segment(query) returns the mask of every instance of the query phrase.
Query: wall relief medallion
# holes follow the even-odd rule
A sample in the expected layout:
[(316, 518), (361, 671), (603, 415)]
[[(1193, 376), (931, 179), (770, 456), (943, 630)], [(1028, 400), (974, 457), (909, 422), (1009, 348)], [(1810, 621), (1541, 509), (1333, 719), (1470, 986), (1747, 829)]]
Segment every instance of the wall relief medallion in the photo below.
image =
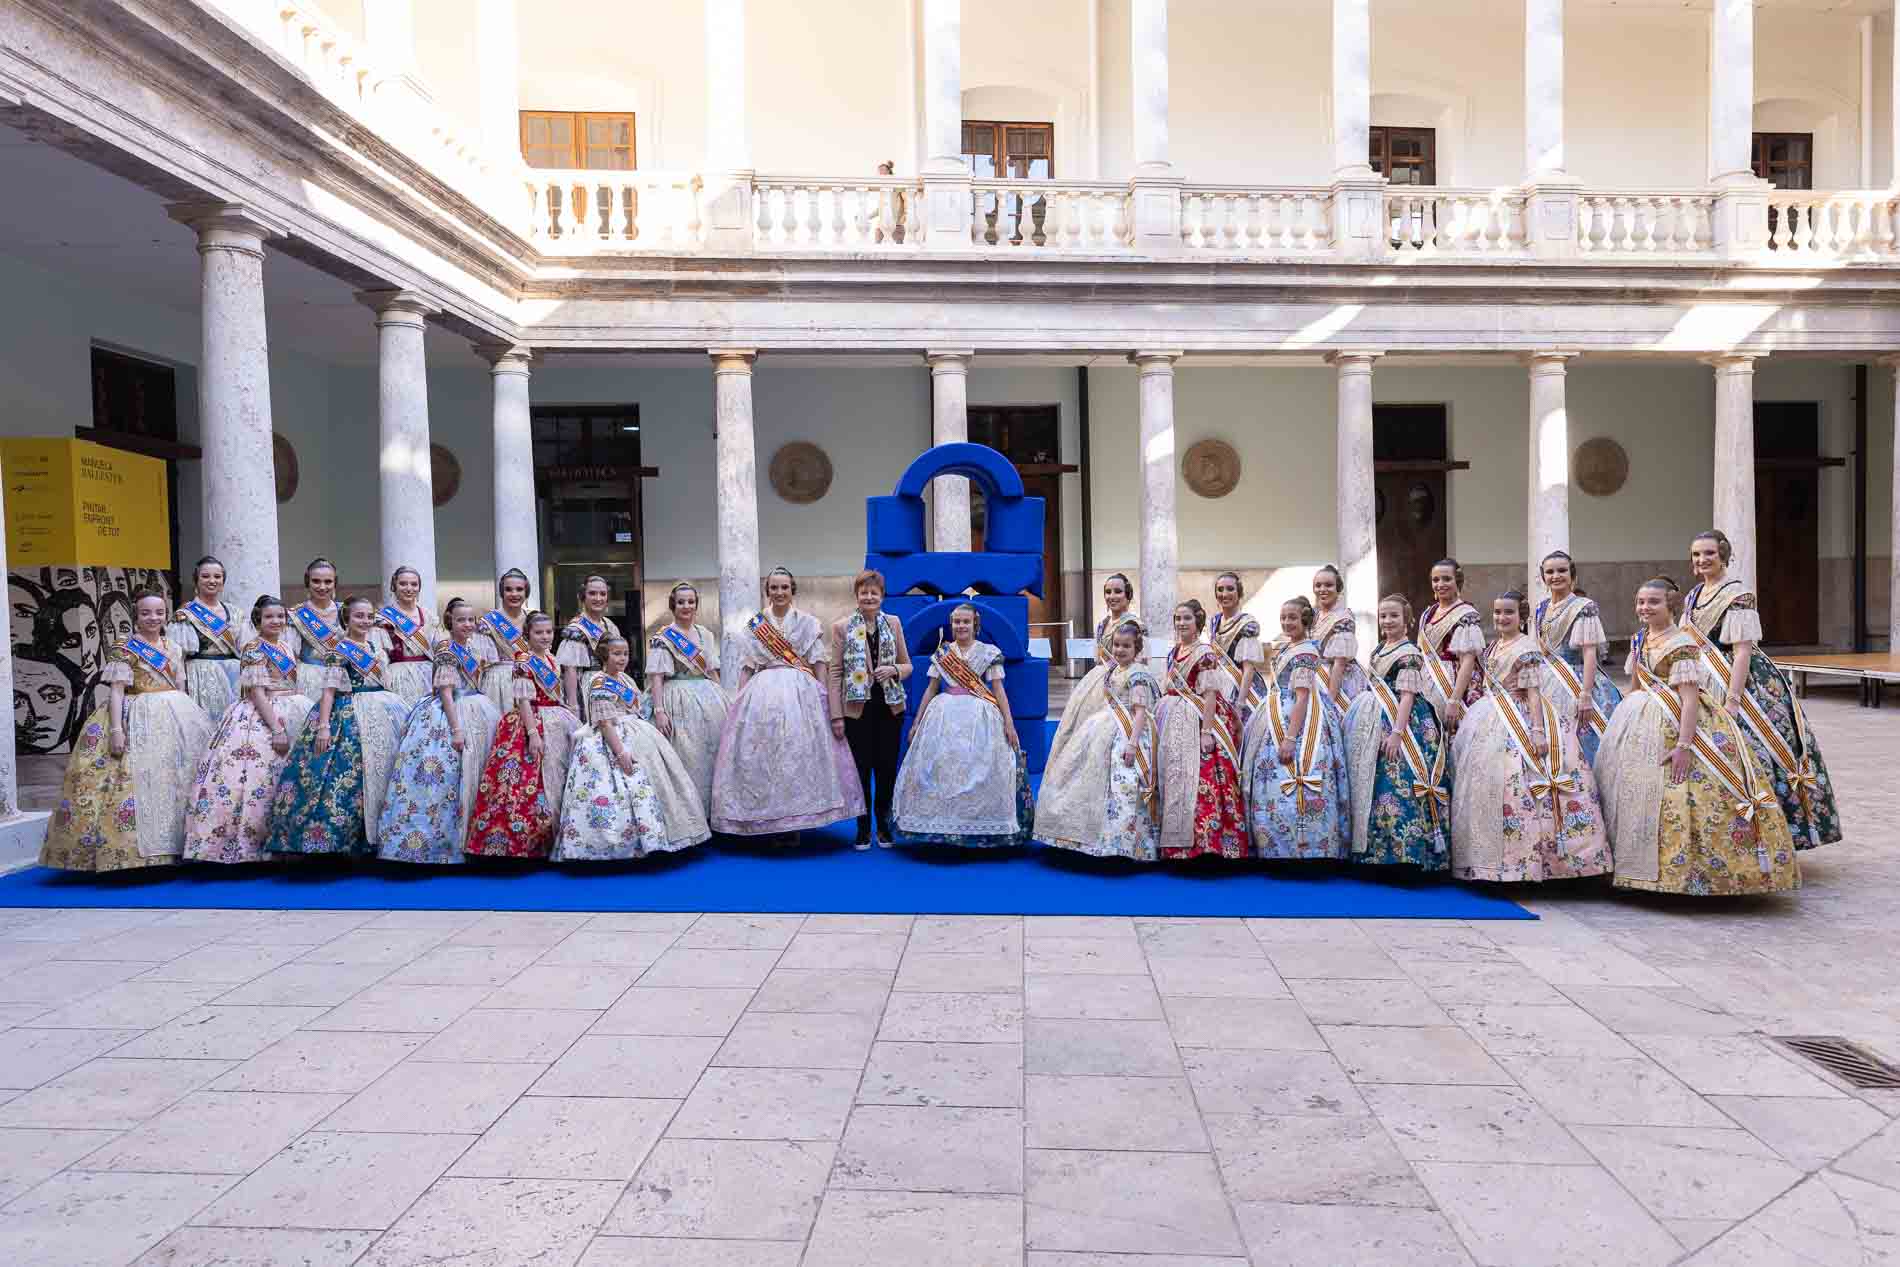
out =
[(794, 441), (781, 446), (774, 454), (769, 464), (768, 477), (775, 492), (785, 501), (795, 504), (809, 504), (821, 499), (827, 493), (833, 478), (833, 466), (826, 452), (817, 445), (806, 441)]
[(1191, 491), (1204, 498), (1215, 499), (1228, 495), (1236, 488), (1241, 472), (1241, 462), (1237, 451), (1223, 439), (1207, 438), (1198, 441), (1187, 449), (1182, 460), (1183, 479)]
[(451, 450), (444, 446), (431, 443), (430, 450), (433, 506), (439, 508), (451, 501), (458, 494), (463, 472), (459, 460)]
[(297, 452), (291, 442), (280, 433), (272, 432), (272, 449), (276, 502), (281, 505), (289, 502), (296, 494), (300, 481), (300, 470)]
[(1582, 491), (1595, 497), (1608, 497), (1619, 491), (1627, 481), (1629, 470), (1628, 454), (1621, 444), (1612, 438), (1600, 436), (1587, 440), (1578, 446), (1573, 455), (1573, 480)]

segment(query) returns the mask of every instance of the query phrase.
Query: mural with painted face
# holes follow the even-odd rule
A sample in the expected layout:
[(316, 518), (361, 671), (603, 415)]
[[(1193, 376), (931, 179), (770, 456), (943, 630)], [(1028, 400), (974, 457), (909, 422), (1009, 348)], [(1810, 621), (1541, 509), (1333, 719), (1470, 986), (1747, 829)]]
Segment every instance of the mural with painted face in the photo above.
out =
[(79, 721), (80, 704), (85, 698), (84, 684), (65, 660), (36, 658), (30, 646), (15, 646), (13, 666), (16, 749), (19, 754), (43, 755), (66, 751)]
[[(154, 569), (87, 566), (47, 568), (9, 574), (9, 635), (15, 649), (16, 744), (20, 753), (54, 754), (68, 751), (73, 733), (90, 709), (107, 697), (98, 680), (107, 650), (131, 637), (135, 623), (129, 592), (146, 585), (159, 590), (169, 608), (175, 599), (166, 573)], [(31, 687), (20, 686), (30, 676)]]

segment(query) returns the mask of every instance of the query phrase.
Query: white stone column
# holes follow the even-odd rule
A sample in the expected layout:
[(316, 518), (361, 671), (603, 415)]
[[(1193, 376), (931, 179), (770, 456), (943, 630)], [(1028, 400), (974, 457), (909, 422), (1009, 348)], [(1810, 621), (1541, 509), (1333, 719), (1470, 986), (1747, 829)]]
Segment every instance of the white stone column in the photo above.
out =
[(1712, 243), (1717, 253), (1732, 257), (1758, 251), (1766, 244), (1769, 184), (1755, 177), (1752, 170), (1754, 35), (1754, 0), (1714, 0), (1710, 26), (1709, 89), (1709, 182), (1717, 191), (1711, 214)]
[(1134, 352), (1129, 358), (1139, 369), (1139, 429), (1141, 480), (1138, 505), (1139, 525), (1138, 550), (1140, 615), (1154, 637), (1172, 638), (1171, 616), (1178, 597), (1178, 534), (1176, 508), (1177, 455), (1174, 422), (1174, 367), (1183, 352), (1176, 350)]
[(1173, 252), (1181, 248), (1180, 197), (1182, 182), (1170, 162), (1168, 0), (1132, 0), (1130, 15), (1131, 37), (1130, 52), (1135, 170), (1131, 183), (1135, 247), (1145, 253)]
[[(972, 349), (927, 352), (925, 358), (932, 376), (932, 445), (968, 441), (967, 394), (967, 373), (973, 354)], [(931, 481), (933, 534), (932, 549), (938, 551), (970, 551), (972, 543), (969, 480), (960, 476), (941, 476)]]
[(753, 349), (710, 349), (714, 370), (714, 411), (722, 680), (729, 689), (737, 689), (741, 643), (747, 622), (760, 607), (761, 579), (751, 370), (757, 355)]
[[(1900, 649), (1900, 615), (1900, 444), (1895, 444), (1892, 457), (1894, 481), (1890, 485), (1890, 546), (1889, 641), (1890, 650)], [(1900, 442), (1900, 357), (1887, 357), (1882, 360), (1893, 374), (1896, 391), (1894, 406), (1893, 433), (1896, 440)]]
[(1895, 0), (1889, 19), (1890, 44), (1889, 125), (1891, 150), (1888, 184), (1900, 184), (1900, 0)]
[(1709, 359), (1715, 374), (1715, 421), (1713, 503), (1713, 526), (1726, 534), (1733, 545), (1730, 571), (1746, 584), (1755, 584), (1756, 540), (1753, 381), (1755, 357), (1750, 355), (1726, 355)]
[(399, 566), (414, 567), (422, 576), (421, 602), (426, 610), (436, 610), (436, 559), (425, 340), (426, 317), (437, 309), (424, 296), (405, 290), (363, 291), (358, 297), (376, 312), (379, 350), (378, 405), (379, 428), (380, 574), (385, 580)]
[(507, 344), (484, 347), (481, 352), (491, 365), (494, 474), (493, 501), (494, 571), (497, 576), (514, 567), (530, 576), (529, 606), (538, 606), (540, 571), (538, 552), (538, 505), (535, 491), (530, 398), (531, 349)]
[(926, 155), (923, 170), (925, 247), (934, 250), (966, 250), (971, 248), (971, 170), (961, 151), (962, 101), (961, 74), (961, 0), (923, 0), (923, 105)]
[(707, 129), (703, 200), (707, 246), (724, 251), (750, 251), (754, 241), (752, 186), (754, 172), (746, 119), (747, 77), (745, 0), (704, 0), (707, 100)]
[(1388, 233), (1383, 212), (1383, 179), (1372, 171), (1369, 161), (1371, 30), (1369, 0), (1332, 0), (1332, 113), (1334, 173), (1329, 211), (1330, 231), (1336, 248), (1347, 258), (1376, 258), (1388, 252)]
[(1359, 351), (1331, 353), (1327, 360), (1335, 367), (1337, 380), (1336, 499), (1338, 565), (1344, 575), (1345, 599), (1361, 629), (1376, 629), (1379, 577), (1377, 542), (1372, 369), (1379, 353)]
[(1527, 501), (1527, 561), (1533, 602), (1547, 596), (1541, 573), (1540, 561), (1553, 550), (1569, 551), (1569, 450), (1566, 397), (1566, 364), (1573, 352), (1539, 352), (1525, 358), (1529, 374), (1529, 459)]
[(226, 594), (234, 606), (246, 611), (261, 593), (280, 594), (283, 575), (280, 562), (263, 271), (263, 241), (277, 232), (244, 208), (227, 204), (184, 204), (167, 208), (171, 217), (196, 229), (201, 268), (201, 352), (198, 383), (205, 548), (226, 563)]
[(482, 141), (489, 155), (511, 168), (521, 165), (518, 13), (516, 0), (476, 0), (475, 27), (476, 63), (480, 96), (479, 105)]
[(1565, 175), (1564, 94), (1564, 0), (1524, 0), (1526, 174), (1531, 182)]

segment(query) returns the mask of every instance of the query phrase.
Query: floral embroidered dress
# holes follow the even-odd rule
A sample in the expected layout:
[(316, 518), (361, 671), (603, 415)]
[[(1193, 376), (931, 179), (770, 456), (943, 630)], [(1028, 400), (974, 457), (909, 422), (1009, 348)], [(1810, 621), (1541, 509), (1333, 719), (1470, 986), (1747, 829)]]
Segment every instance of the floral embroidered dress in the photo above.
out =
[(76, 739), (40, 856), (40, 865), (65, 870), (100, 872), (176, 863), (183, 850), (187, 804), (195, 771), (211, 741), (214, 726), (185, 690), (180, 648), (167, 637), (152, 645), (136, 636), (108, 651), (100, 681), (125, 685), (123, 731), (128, 743), (123, 757), (111, 755), (109, 728), (110, 697), (88, 717)]
[[(1106, 689), (1108, 678), (1115, 666), (1110, 649), (1112, 629), (1123, 621), (1134, 621), (1138, 618), (1131, 612), (1119, 618), (1107, 615), (1098, 623), (1095, 633), (1095, 662), (1087, 673), (1075, 685), (1063, 710), (1063, 721), (1065, 726), (1071, 716), (1086, 717), (1106, 708)], [(1045, 766), (1044, 784), (1049, 783)]]
[(1342, 713), (1367, 689), (1368, 679), (1364, 668), (1358, 661), (1358, 642), (1354, 617), (1342, 602), (1332, 609), (1318, 612), (1311, 634), (1312, 639), (1318, 647), (1323, 666), (1330, 675), (1333, 660), (1340, 657), (1347, 659), (1339, 706)]
[(1417, 644), (1425, 655), (1429, 688), (1433, 703), (1442, 718), (1456, 682), (1460, 658), (1469, 652), (1479, 655), (1462, 702), (1468, 709), (1484, 698), (1483, 655), (1486, 644), (1479, 613), (1470, 603), (1460, 600), (1443, 610), (1436, 603), (1420, 617)]
[(373, 852), (382, 804), (408, 706), (382, 683), (384, 664), (380, 654), (366, 646), (340, 639), (327, 670), (326, 684), (334, 689), (328, 750), (320, 753), (315, 746), (322, 718), (320, 704), (309, 711), (278, 780), (272, 808), (272, 827), (265, 851), (275, 853), (368, 855)]
[[(1467, 714), (1453, 745), (1452, 870), (1458, 878), (1510, 882), (1536, 881), (1604, 874), (1612, 869), (1612, 859), (1595, 778), (1578, 742), (1575, 712), (1556, 707), (1542, 692), (1546, 667), (1532, 637), (1520, 635), (1493, 644), (1484, 659), (1487, 696)], [(1540, 742), (1549, 747), (1545, 757), (1536, 756), (1533, 748)], [(1511, 692), (1528, 690), (1526, 701)]]
[[(642, 715), (646, 701), (630, 676), (596, 672), (585, 678), (590, 723), (576, 733), (552, 857), (560, 861), (637, 859), (653, 853), (680, 851), (708, 840), (711, 832), (694, 784), (679, 754)], [(602, 731), (610, 727), (633, 762), (632, 772), (622, 771)]]
[(195, 598), (174, 612), (163, 635), (182, 650), (186, 691), (216, 725), (239, 698), (240, 650), (253, 636), (246, 619), (224, 601), (208, 604)]
[(485, 613), (469, 645), (485, 658), (481, 684), (482, 693), (496, 706), (498, 715), (504, 716), (513, 709), (516, 657), (531, 652), (524, 633), (528, 611), (525, 607), (514, 616), (499, 608)]
[(1212, 752), (1204, 755), (1201, 749), (1202, 719), (1201, 692), (1212, 682), (1233, 680), (1222, 665), (1221, 652), (1205, 643), (1173, 646), (1169, 652), (1162, 699), (1157, 708), (1157, 779), (1161, 800), (1159, 847), (1163, 858), (1178, 859), (1210, 854), (1233, 859), (1248, 857), (1251, 848), (1240, 768), (1242, 735), (1238, 712), (1230, 695), (1218, 690), (1213, 702), (1215, 740)]
[[(1449, 870), (1451, 859), (1449, 742), (1427, 692), (1425, 654), (1409, 639), (1382, 645), (1373, 652), (1370, 685), (1352, 704), (1345, 719), (1351, 800), (1351, 861), (1372, 865), (1409, 865), (1427, 871)], [(1400, 754), (1386, 757), (1382, 745), (1393, 733), (1402, 733)], [(1406, 691), (1415, 693), (1411, 709), (1403, 718), (1398, 713)]]
[(646, 674), (665, 674), (664, 684), (648, 701), (649, 707), (662, 709), (670, 716), (672, 744), (686, 766), (703, 805), (710, 810), (715, 769), (722, 731), (732, 702), (718, 678), (720, 662), (717, 640), (704, 628), (694, 623), (689, 636), (670, 623), (649, 641)]
[(392, 601), (379, 610), (371, 638), (387, 660), (385, 675), (387, 687), (413, 707), (429, 696), (437, 674), (434, 648), (444, 634), (427, 611), (420, 607), (406, 611)]
[[(830, 654), (818, 620), (793, 607), (781, 617), (762, 611), (748, 626), (743, 643), (743, 667), (752, 671), (725, 715), (715, 756), (709, 819), (713, 830), (736, 835), (771, 836), (817, 828), (864, 813), (863, 793), (845, 740), (833, 737), (823, 676)], [(677, 732), (681, 719), (671, 711), (670, 694), (668, 708)]]
[(1549, 686), (1565, 707), (1576, 710), (1581, 689), (1585, 649), (1594, 645), (1598, 650), (1598, 668), (1592, 684), (1591, 697), (1599, 721), (1580, 729), (1580, 738), (1587, 763), (1594, 765), (1603, 731), (1623, 697), (1605, 669), (1609, 643), (1596, 602), (1573, 593), (1557, 604), (1546, 598), (1537, 605), (1533, 618), (1533, 631), (1548, 668)]
[(336, 602), (322, 608), (309, 600), (292, 607), (287, 625), (288, 635), (296, 644), (299, 666), (297, 672), (299, 690), (314, 704), (320, 703), (322, 690), (331, 677), (332, 657), (331, 650), (342, 633), (344, 614)]
[(529, 703), (532, 726), (541, 734), (545, 750), (538, 761), (530, 750), (528, 730), (514, 705), (501, 717), (487, 761), (483, 767), (466, 835), (465, 852), (471, 855), (546, 858), (551, 850), (574, 735), (581, 721), (563, 705), (559, 670), (551, 657), (522, 652), (515, 659), (514, 695)]
[[(1157, 790), (1154, 778), (1154, 713), (1160, 698), (1159, 682), (1140, 662), (1127, 666), (1109, 665), (1091, 705), (1079, 710), (1073, 697), (1065, 710), (1046, 762), (1034, 818), (1034, 839), (1043, 844), (1098, 856), (1154, 861), (1158, 856)], [(1136, 709), (1147, 710), (1141, 723), (1136, 722)]]
[[(1260, 625), (1254, 617), (1243, 612), (1232, 619), (1218, 611), (1211, 619), (1207, 633), (1207, 642), (1222, 654), (1223, 692), (1234, 704), (1239, 723), (1236, 736), (1244, 731), (1254, 712), (1269, 690), (1270, 667), (1269, 656), (1262, 643)], [(1246, 666), (1251, 664), (1258, 670), (1248, 699), (1240, 700), (1239, 692)]]
[[(1695, 895), (1727, 895), (1790, 891), (1801, 883), (1794, 839), (1752, 747), (1741, 736), (1742, 724), (1721, 708), (1715, 672), (1691, 634), (1675, 629), (1660, 637), (1640, 637), (1628, 664), (1635, 684), (1607, 728), (1596, 763), (1610, 836), (1614, 844), (1616, 887)], [(1663, 760), (1680, 741), (1679, 719), (1683, 700), (1692, 696), (1699, 702), (1693, 762), (1683, 783), (1672, 783)]]
[[(1278, 859), (1343, 859), (1350, 842), (1350, 795), (1342, 712), (1329, 702), (1318, 644), (1310, 639), (1288, 644), (1276, 652), (1274, 689), (1248, 726), (1242, 768), (1247, 772), (1249, 821), (1254, 849), (1259, 857)], [(1303, 726), (1293, 729), (1298, 693), (1308, 692)], [(1294, 749), (1291, 766), (1281, 761), (1278, 749), (1281, 740), (1290, 740)]]
[(895, 840), (904, 844), (943, 844), (970, 847), (1005, 847), (1026, 844), (1034, 823), (1035, 809), (1022, 759), (1007, 741), (1002, 713), (994, 697), (1005, 689), (1005, 669), (1000, 648), (977, 640), (965, 653), (946, 640), (932, 657), (927, 674), (938, 683), (937, 693), (912, 727), (909, 743), (895, 782), (894, 801)]
[(1753, 643), (1745, 680), (1741, 731), (1755, 755), (1757, 768), (1771, 784), (1786, 817), (1797, 849), (1810, 849), (1843, 839), (1834, 789), (1816, 737), (1786, 675), (1760, 648), (1763, 631), (1755, 596), (1731, 577), (1712, 589), (1699, 583), (1686, 597), (1680, 626), (1697, 640), (1705, 661), (1717, 675), (1716, 694), (1725, 701), (1735, 643)]
[(485, 669), (487, 646), (457, 644), (445, 637), (432, 650), (432, 688), (450, 687), (465, 746), (459, 754), (452, 745), (453, 731), (439, 695), (433, 692), (411, 710), (401, 735), (379, 822), (379, 856), (391, 861), (451, 865), (464, 861), (463, 843), (483, 771), (500, 721), (500, 714), (478, 687)]
[[(314, 705), (298, 691), (295, 645), (287, 631), (275, 643), (256, 637), (243, 648), (238, 686), (246, 693), (223, 715), (205, 758), (198, 767), (186, 819), (185, 856), (195, 860), (232, 864), (262, 861), (271, 829), (271, 812), (276, 786), (291, 754), (278, 755), (271, 742), (275, 722), (294, 742)], [(262, 715), (250, 697), (252, 687), (266, 690), (270, 715)]]
[(561, 631), (556, 650), (556, 663), (564, 670), (570, 668), (576, 669), (583, 685), (580, 694), (584, 722), (593, 720), (588, 712), (592, 701), (584, 684), (590, 673), (601, 671), (603, 666), (599, 653), (599, 643), (605, 639), (621, 637), (616, 623), (604, 616), (597, 620), (583, 611)]

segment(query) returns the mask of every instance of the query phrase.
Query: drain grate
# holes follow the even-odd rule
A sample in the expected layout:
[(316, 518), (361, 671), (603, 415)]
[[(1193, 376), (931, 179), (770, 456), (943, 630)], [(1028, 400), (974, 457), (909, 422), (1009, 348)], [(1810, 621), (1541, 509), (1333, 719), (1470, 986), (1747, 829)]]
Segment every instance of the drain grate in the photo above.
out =
[(1879, 1089), (1889, 1088), (1900, 1089), (1900, 1069), (1847, 1039), (1837, 1036), (1781, 1036), (1777, 1041), (1858, 1088)]

